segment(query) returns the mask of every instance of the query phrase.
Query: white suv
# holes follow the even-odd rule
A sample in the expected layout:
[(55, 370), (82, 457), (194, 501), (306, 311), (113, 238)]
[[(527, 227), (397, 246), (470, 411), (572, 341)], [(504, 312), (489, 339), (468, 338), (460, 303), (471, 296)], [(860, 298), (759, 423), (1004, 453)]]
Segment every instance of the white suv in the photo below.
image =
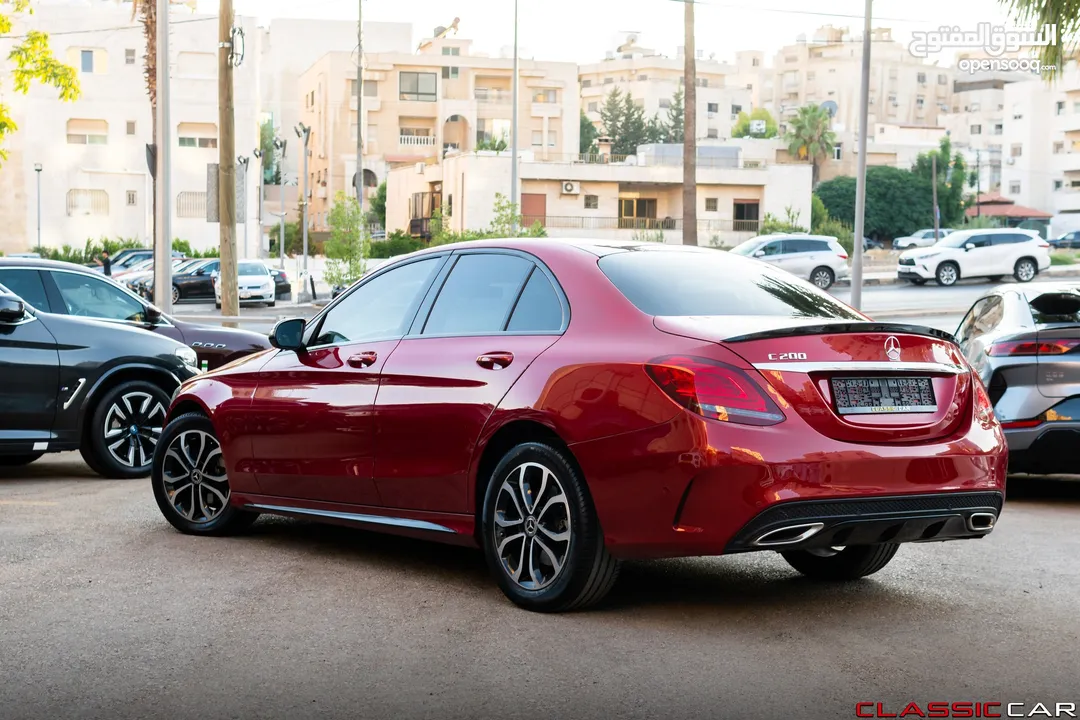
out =
[(848, 255), (836, 237), (804, 234), (774, 234), (753, 238), (733, 248), (731, 252), (739, 255), (756, 258), (785, 270), (801, 278), (807, 279), (821, 289), (829, 289), (835, 281), (849, 278)]
[(908, 280), (917, 285), (922, 285), (933, 278), (939, 285), (952, 286), (961, 278), (986, 277), (994, 281), (1011, 274), (1020, 282), (1030, 282), (1039, 272), (1050, 267), (1049, 244), (1034, 231), (1009, 228), (958, 231), (954, 232), (931, 247), (909, 250), (901, 254), (898, 266), (898, 278)]

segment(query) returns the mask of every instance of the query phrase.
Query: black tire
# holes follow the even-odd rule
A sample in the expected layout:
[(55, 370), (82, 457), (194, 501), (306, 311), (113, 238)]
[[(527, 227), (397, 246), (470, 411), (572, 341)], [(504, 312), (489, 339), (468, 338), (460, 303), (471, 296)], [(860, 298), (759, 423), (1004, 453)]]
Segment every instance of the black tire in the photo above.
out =
[(874, 545), (845, 547), (831, 555), (821, 554), (806, 550), (782, 552), (781, 556), (796, 570), (811, 579), (833, 581), (851, 581), (876, 573), (890, 562), (899, 548), (899, 543), (884, 543)]
[(272, 308), (276, 307), (276, 297), (275, 300), (271, 301), (272, 302), (267, 303), (267, 307)]
[[(190, 412), (172, 419), (165, 428), (156, 449), (153, 460), (152, 485), (156, 502), (165, 519), (178, 530), (186, 534), (208, 536), (222, 536), (235, 534), (247, 529), (258, 518), (258, 514), (243, 510), (228, 502), (231, 497), (224, 458), (221, 454), (213, 425), (205, 415), (197, 412)], [(186, 497), (192, 516), (188, 518), (182, 511)], [(186, 486), (179, 473), (184, 469), (189, 469)], [(188, 463), (193, 457), (197, 472), (191, 472)], [(207, 436), (214, 441), (209, 445), (203, 444)], [(216, 476), (225, 478), (223, 482), (210, 480)], [(216, 509), (216, 513), (211, 517), (210, 509)], [(197, 457), (191, 455), (191, 451), (197, 452)], [(212, 474), (206, 470), (218, 470)]]
[(1022, 283), (1031, 282), (1038, 273), (1038, 265), (1032, 258), (1022, 258), (1016, 262), (1014, 269), (1014, 277), (1017, 281)]
[(215, 308), (219, 310), (221, 309), (221, 305), (220, 303), (215, 301)]
[(172, 303), (175, 304), (179, 302), (183, 297), (182, 293), (179, 287), (174, 285), (172, 289)]
[(908, 280), (914, 285), (917, 286), (923, 286), (926, 284), (927, 280), (920, 278), (912, 278)]
[[(542, 443), (530, 442), (515, 446), (502, 458), (488, 480), (481, 518), (481, 543), (490, 569), (504, 594), (519, 607), (538, 612), (558, 612), (581, 609), (599, 602), (616, 582), (620, 563), (606, 551), (603, 534), (585, 482), (563, 450)], [(508, 555), (517, 555), (515, 534), (520, 535), (520, 558), (530, 565), (528, 584), (536, 584), (531, 553), (525, 553), (526, 547), (540, 554), (538, 563), (550, 567), (553, 573), (534, 589), (519, 583), (499, 552), (497, 534)], [(539, 482), (543, 467), (549, 471), (529, 508), (524, 495), (532, 496), (533, 483)], [(569, 530), (569, 540), (557, 540), (551, 535), (550, 527), (560, 528), (558, 536)], [(516, 521), (500, 510), (514, 507), (521, 518)], [(555, 554), (563, 558), (558, 569), (554, 568)], [(524, 577), (523, 562), (518, 562), (517, 574)], [(503, 521), (504, 527), (497, 524), (496, 513)], [(509, 496), (504, 490), (504, 485), (511, 488)], [(520, 532), (513, 531), (520, 524)]]
[(45, 453), (29, 453), (31, 454), (9, 455), (0, 455), (0, 467), (21, 467), (32, 463), (42, 457)]
[(111, 479), (129, 479), (145, 477), (150, 474), (154, 445), (151, 439), (157, 439), (161, 433), (153, 430), (163, 426), (170, 401), (169, 393), (149, 381), (135, 380), (122, 383), (106, 391), (96, 404), (85, 433), (80, 451), (85, 462), (98, 474)]
[(935, 274), (938, 285), (947, 287), (955, 285), (960, 278), (960, 270), (957, 264), (953, 262), (943, 262), (938, 267)]
[(835, 274), (831, 268), (821, 266), (813, 270), (810, 276), (811, 282), (820, 289), (825, 290), (829, 289), (835, 283)]

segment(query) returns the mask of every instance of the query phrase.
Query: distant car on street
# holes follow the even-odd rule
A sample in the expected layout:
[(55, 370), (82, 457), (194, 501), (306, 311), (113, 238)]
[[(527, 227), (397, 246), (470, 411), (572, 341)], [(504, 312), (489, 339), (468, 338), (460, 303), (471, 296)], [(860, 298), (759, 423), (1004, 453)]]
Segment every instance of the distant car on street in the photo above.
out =
[(957, 231), (932, 247), (907, 250), (899, 256), (897, 277), (921, 286), (931, 279), (943, 286), (952, 286), (962, 278), (981, 277), (996, 281), (1007, 275), (1013, 275), (1018, 282), (1031, 282), (1039, 272), (1050, 267), (1049, 245), (1036, 231), (1004, 228)]
[(1062, 234), (1055, 238), (1047, 240), (1053, 249), (1071, 249), (1080, 248), (1080, 231), (1071, 231)]
[(729, 251), (737, 255), (756, 258), (787, 271), (803, 279), (807, 279), (821, 289), (828, 289), (838, 280), (849, 278), (848, 255), (836, 237), (820, 235), (798, 234), (772, 234), (754, 237)]
[(1021, 287), (1002, 286), (989, 291), (974, 303), (956, 330), (956, 337), (966, 357), (986, 385), (997, 416), (1002, 424), (1010, 451), (1009, 471), (1044, 473), (1080, 473), (1080, 455), (1076, 450), (1080, 437), (1080, 282), (1051, 282)]
[(863, 247), (864, 251), (869, 250), (884, 250), (884, 244), (879, 241), (864, 237), (863, 242)]
[(893, 240), (893, 248), (899, 250), (908, 249), (918, 247), (928, 247), (951, 234), (953, 230), (945, 228), (940, 228), (936, 238), (934, 228), (919, 231), (909, 236), (897, 238)]
[[(276, 304), (276, 283), (266, 263), (256, 260), (241, 261), (237, 264), (239, 305), (262, 303), (273, 308)], [(222, 298), (221, 293), (220, 269), (213, 274), (215, 305), (220, 310)]]
[[(66, 314), (55, 314), (31, 306), (8, 287), (0, 283), (0, 363), (5, 369), (0, 375), (0, 466), (22, 466), (48, 453), (79, 450), (90, 468), (108, 478), (134, 478), (148, 476), (155, 446), (163, 430), (170, 397), (183, 382), (198, 375), (196, 351), (168, 337), (144, 332), (131, 325)], [(30, 287), (28, 272), (17, 278), (24, 287)]]

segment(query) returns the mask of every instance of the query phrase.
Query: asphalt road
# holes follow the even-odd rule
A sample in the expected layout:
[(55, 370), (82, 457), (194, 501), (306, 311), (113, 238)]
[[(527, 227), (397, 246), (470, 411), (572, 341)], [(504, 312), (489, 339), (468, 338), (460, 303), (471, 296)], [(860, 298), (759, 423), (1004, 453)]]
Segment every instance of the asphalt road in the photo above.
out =
[(180, 536), (159, 515), (147, 482), (98, 480), (73, 455), (49, 457), (19, 471), (0, 470), (0, 717), (9, 720), (35, 719), (430, 718), (853, 718), (858, 701), (882, 702), (895, 713), (908, 702), (951, 701), (1080, 702), (1080, 615), (1076, 592), (1080, 586), (1080, 482), (1017, 478), (998, 528), (984, 540), (904, 547), (891, 565), (871, 579), (840, 587), (805, 581), (772, 554), (628, 564), (607, 603), (592, 612), (546, 617), (515, 609), (494, 587), (477, 552), (294, 521), (263, 518), (244, 538), (204, 539)]

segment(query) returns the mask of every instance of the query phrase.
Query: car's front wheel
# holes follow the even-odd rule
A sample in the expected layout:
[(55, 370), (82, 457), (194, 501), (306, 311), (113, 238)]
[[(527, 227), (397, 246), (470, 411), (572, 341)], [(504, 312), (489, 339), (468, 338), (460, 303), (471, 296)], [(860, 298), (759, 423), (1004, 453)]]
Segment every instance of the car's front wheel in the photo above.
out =
[(172, 289), (172, 303), (175, 304), (179, 302), (181, 298), (181, 293), (180, 288), (174, 285)]
[(511, 601), (523, 608), (543, 612), (557, 612), (584, 608), (601, 600), (615, 583), (620, 565), (606, 550), (603, 534), (584, 481), (564, 451), (546, 444), (530, 442), (518, 445), (506, 454), (490, 476), (483, 505), (481, 526), (482, 542), (488, 564), (500, 587)]
[(186, 534), (219, 536), (236, 533), (250, 526), (257, 518), (257, 514), (242, 510), (230, 503), (231, 492), (226, 463), (212, 424), (208, 418), (200, 413), (194, 412), (175, 417), (164, 430), (153, 459), (152, 484), (155, 498), (162, 514), (175, 527)]
[(780, 553), (783, 557), (795, 570), (812, 579), (835, 581), (849, 581), (868, 576), (880, 570), (890, 562), (899, 548), (899, 543), (883, 543), (881, 544), (791, 551)]
[(945, 262), (938, 266), (936, 273), (936, 279), (938, 284), (942, 286), (952, 286), (956, 284), (960, 277), (959, 267), (954, 262)]
[(1014, 270), (1014, 276), (1017, 281), (1026, 283), (1034, 279), (1038, 271), (1035, 261), (1029, 258), (1023, 258), (1016, 262)]
[(822, 266), (815, 269), (812, 273), (810, 278), (812, 283), (819, 288), (825, 290), (829, 289), (835, 283), (835, 276), (833, 272), (830, 268)]
[(122, 383), (106, 392), (92, 414), (89, 427), (80, 451), (87, 464), (97, 473), (108, 478), (125, 479), (145, 477), (150, 474), (151, 461), (165, 422), (169, 396), (161, 387), (146, 381), (136, 380)]

